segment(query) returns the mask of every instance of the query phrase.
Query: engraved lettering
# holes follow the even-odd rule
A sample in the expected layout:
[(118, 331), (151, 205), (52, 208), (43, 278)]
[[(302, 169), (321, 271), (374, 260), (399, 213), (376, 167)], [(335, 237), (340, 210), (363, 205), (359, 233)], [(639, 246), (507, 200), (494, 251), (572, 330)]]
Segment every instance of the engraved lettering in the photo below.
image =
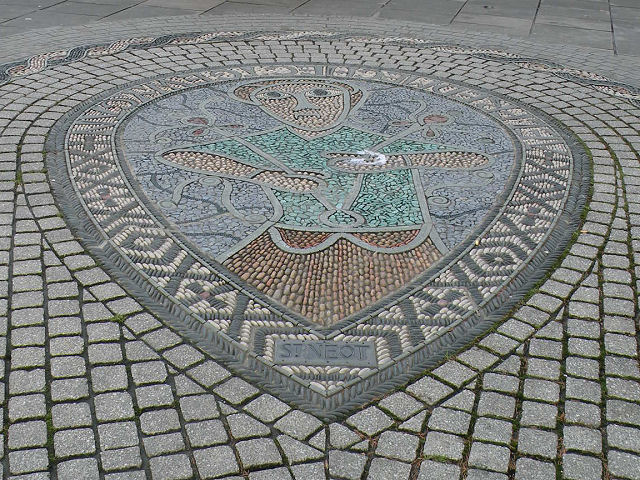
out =
[(333, 366), (364, 367), (376, 366), (375, 346), (372, 341), (360, 342), (351, 342), (327, 340), (310, 340), (276, 339), (274, 347), (274, 363), (288, 365)]
[(333, 359), (338, 358), (338, 347), (335, 345), (325, 345), (325, 355), (327, 359)]
[(349, 358), (353, 356), (354, 351), (354, 347), (347, 345), (340, 347), (340, 352), (343, 358)]

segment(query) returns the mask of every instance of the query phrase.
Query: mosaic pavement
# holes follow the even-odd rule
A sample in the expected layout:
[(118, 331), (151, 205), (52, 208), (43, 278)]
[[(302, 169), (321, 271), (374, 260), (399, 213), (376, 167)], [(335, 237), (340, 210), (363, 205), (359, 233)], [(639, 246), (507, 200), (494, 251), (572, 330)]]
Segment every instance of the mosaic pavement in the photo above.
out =
[(312, 19), (294, 29), (281, 16), (259, 30), (237, 19), (224, 32), (187, 22), (170, 35), (159, 21), (153, 34), (100, 42), (90, 36), (65, 48), (0, 65), (1, 314), (4, 343), (3, 478), (57, 478), (440, 479), (640, 479), (640, 389), (636, 254), (640, 250), (639, 81), (617, 79), (584, 51), (584, 68), (477, 42), (475, 46), (434, 30), (398, 36), (389, 24), (366, 32), (323, 28)]

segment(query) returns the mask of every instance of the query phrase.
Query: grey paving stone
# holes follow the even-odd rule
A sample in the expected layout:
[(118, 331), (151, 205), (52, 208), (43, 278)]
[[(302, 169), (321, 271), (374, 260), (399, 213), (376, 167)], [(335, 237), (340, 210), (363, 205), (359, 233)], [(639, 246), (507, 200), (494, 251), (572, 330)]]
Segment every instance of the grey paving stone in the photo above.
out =
[(607, 378), (606, 381), (607, 392), (610, 397), (619, 398), (619, 399), (635, 401), (640, 397), (640, 383), (637, 381), (613, 378)]
[[(159, 358), (158, 354), (145, 344), (141, 341), (130, 341), (125, 344), (125, 354), (127, 359), (134, 362), (138, 361), (151, 360), (156, 360)], [(101, 346), (112, 345), (118, 348), (121, 347), (117, 344), (99, 344), (95, 346)]]
[(385, 480), (391, 478), (408, 478), (411, 470), (411, 465), (409, 464), (393, 460), (378, 458), (374, 458), (371, 463), (369, 470), (368, 479), (373, 480)]
[(109, 277), (99, 268), (93, 268), (95, 269), (84, 270), (76, 272), (74, 276), (81, 284), (85, 286), (89, 286), (108, 281)]
[(58, 401), (75, 400), (88, 397), (89, 394), (88, 389), (88, 382), (86, 378), (76, 378), (72, 379), (54, 380), (51, 384), (51, 396), (53, 401)]
[(359, 480), (361, 477), (367, 460), (366, 455), (335, 450), (330, 450), (328, 459), (329, 467), (329, 474), (335, 476), (352, 480)]
[[(142, 339), (155, 350), (159, 351), (176, 345), (180, 343), (180, 337), (173, 332), (165, 328), (162, 328), (143, 335)], [(121, 300), (117, 300), (118, 304), (123, 302)]]
[(129, 419), (134, 417), (133, 403), (129, 393), (117, 392), (98, 394), (94, 399), (96, 417), (100, 421), (122, 420)]
[(476, 375), (474, 371), (457, 362), (453, 361), (450, 361), (433, 370), (433, 374), (440, 378), (441, 380), (459, 387), (461, 385)]
[(57, 474), (59, 480), (73, 480), (82, 478), (83, 479), (91, 480), (100, 478), (98, 470), (97, 462), (95, 458), (85, 458), (81, 459), (68, 460), (57, 464), (56, 468)]
[[(527, 338), (534, 332), (534, 328), (526, 323), (513, 319), (509, 319), (500, 326), (497, 331), (507, 336), (515, 339), (519, 341), (523, 341)], [(553, 297), (545, 296), (546, 297), (551, 298), (555, 301), (559, 302), (561, 301)]]
[(570, 377), (566, 377), (566, 397), (568, 398), (587, 401), (595, 403), (599, 403), (601, 400), (601, 388), (600, 384), (592, 381)]
[[(327, 446), (327, 434), (326, 429), (321, 429), (318, 433), (313, 436), (308, 442), (311, 446), (318, 449), (325, 450)], [(366, 443), (367, 441), (366, 439), (359, 443)]]
[(500, 472), (507, 472), (510, 454), (508, 448), (479, 442), (472, 442), (469, 458), (469, 465), (472, 466)]
[(299, 410), (295, 410), (288, 413), (274, 424), (275, 428), (288, 435), (299, 440), (303, 440), (307, 438), (321, 427), (322, 423), (316, 418)]
[(338, 423), (333, 423), (329, 425), (329, 439), (331, 446), (340, 449), (344, 449), (362, 440), (361, 436), (350, 429)]
[(278, 443), (282, 449), (286, 458), (290, 464), (305, 462), (311, 460), (323, 459), (325, 457), (324, 452), (309, 446), (287, 435), (281, 435), (277, 437)]
[(272, 431), (265, 425), (254, 419), (248, 415), (240, 413), (226, 417), (228, 422), (232, 437), (236, 439), (242, 439), (254, 437), (261, 437), (268, 436)]
[(176, 433), (163, 434), (146, 437), (143, 440), (144, 449), (147, 456), (152, 457), (165, 454), (179, 452), (185, 449), (185, 444), (181, 432), (174, 432)]
[(86, 330), (87, 330), (88, 339), (90, 343), (114, 341), (118, 341), (120, 338), (120, 328), (118, 324), (114, 322), (101, 322), (99, 323), (93, 323), (87, 326)]
[(434, 461), (426, 460), (421, 463), (418, 476), (418, 480), (450, 480), (459, 478), (460, 468), (456, 465), (436, 462)]
[(104, 283), (92, 286), (89, 287), (89, 290), (94, 297), (98, 300), (102, 302), (115, 298), (121, 297), (125, 295), (124, 290), (119, 286), (112, 282)]
[[(547, 295), (536, 296), (534, 301), (529, 304), (522, 307), (514, 314), (514, 318), (516, 318), (531, 325), (538, 327), (542, 326), (549, 318), (548, 311), (556, 311), (558, 299)], [(555, 291), (564, 292), (566, 285), (555, 282), (549, 281), (547, 285), (551, 288), (554, 284), (558, 285)], [(536, 308), (531, 307), (535, 304)]]
[(48, 330), (49, 336), (72, 335), (80, 335), (82, 331), (80, 320), (78, 317), (60, 317), (62, 318), (49, 319), (48, 324)]
[(101, 450), (105, 450), (118, 449), (138, 445), (139, 441), (137, 427), (133, 421), (129, 421), (127, 422), (119, 422), (107, 423), (98, 425), (98, 429), (99, 443)]
[(628, 378), (633, 378), (640, 379), (640, 370), (637, 359), (631, 358), (626, 358), (609, 355), (605, 357), (605, 373), (609, 376), (618, 376)]
[(551, 403), (556, 403), (559, 399), (560, 389), (558, 384), (549, 381), (526, 378), (524, 382), (524, 394), (525, 398), (544, 401)]
[(153, 383), (161, 383), (165, 381), (167, 377), (167, 372), (164, 363), (157, 361), (153, 361), (149, 362), (142, 362), (131, 365), (131, 374), (133, 381), (136, 385), (145, 385)]
[(270, 469), (254, 472), (249, 472), (249, 480), (292, 480), (292, 477), (287, 468), (283, 467), (278, 468)]
[(179, 402), (183, 418), (187, 421), (212, 419), (219, 417), (219, 410), (214, 396), (210, 395), (198, 395), (196, 396), (190, 396), (181, 398)]
[(434, 404), (451, 393), (453, 389), (430, 377), (424, 377), (408, 386), (406, 390), (408, 392), (430, 405)]
[(71, 355), (73, 356), (53, 357), (50, 359), (51, 371), (52, 376), (56, 378), (63, 378), (84, 376), (86, 372), (85, 359), (81, 356)]
[(202, 385), (208, 387), (221, 382), (232, 375), (224, 368), (212, 361), (207, 361), (189, 370), (188, 375)]
[(291, 467), (295, 480), (302, 480), (312, 478), (322, 478), (325, 474), (325, 468), (323, 463), (320, 462), (316, 463), (311, 463), (296, 465)]
[(370, 407), (351, 416), (347, 420), (348, 424), (356, 428), (365, 434), (371, 436), (387, 428), (393, 424), (393, 421), (379, 409), (375, 407)]
[(208, 420), (206, 421), (191, 423), (187, 424), (185, 428), (188, 436), (190, 445), (194, 447), (202, 447), (226, 443), (228, 439), (228, 435), (224, 426), (220, 420)]
[(92, 429), (85, 428), (56, 431), (53, 438), (54, 444), (55, 456), (62, 458), (71, 456), (84, 455), (94, 453), (96, 449), (94, 434)]
[(539, 339), (532, 339), (530, 343), (529, 351), (530, 355), (535, 356), (546, 358), (559, 360), (562, 359), (562, 344), (559, 342), (549, 340)]
[(640, 479), (640, 456), (624, 452), (623, 452), (613, 450), (608, 453), (608, 467), (612, 475), (635, 480)]
[(519, 458), (516, 462), (515, 480), (545, 480), (557, 477), (556, 476), (556, 469), (555, 464), (527, 458)]
[(488, 373), (483, 376), (483, 385), (484, 389), (493, 390), (501, 392), (514, 394), (517, 393), (519, 386), (519, 378), (514, 376), (505, 375), (494, 373)]
[[(121, 298), (123, 299), (113, 300), (107, 303), (107, 307), (115, 314), (120, 315), (130, 315), (141, 311), (142, 307), (135, 300), (131, 298)], [(153, 340), (151, 340), (145, 336), (145, 340), (150, 342), (153, 346)], [(176, 335), (171, 332), (171, 336)]]
[(416, 456), (416, 450), (420, 439), (416, 436), (404, 433), (386, 431), (381, 434), (378, 440), (376, 451), (376, 455), (378, 455), (407, 462), (412, 462)]
[(149, 385), (151, 386), (139, 387), (135, 390), (136, 401), (138, 408), (143, 409), (154, 407), (169, 406), (173, 404), (175, 400), (173, 393), (169, 385)]
[(563, 456), (562, 463), (562, 472), (565, 478), (569, 480), (599, 480), (602, 476), (602, 463), (600, 459), (588, 456), (587, 456), (568, 453)]
[(555, 433), (540, 430), (525, 428), (519, 429), (518, 438), (518, 450), (526, 455), (529, 455), (543, 457), (551, 459), (555, 459), (557, 454), (557, 449), (558, 439)]
[(188, 367), (200, 361), (204, 358), (204, 355), (191, 346), (185, 345), (183, 344), (163, 353), (164, 358), (168, 360), (172, 364), (177, 367), (183, 369)]
[(49, 352), (51, 356), (78, 355), (83, 353), (85, 348), (83, 338), (79, 336), (66, 336), (62, 337), (52, 338), (49, 343)]
[[(513, 418), (516, 403), (513, 397), (493, 392), (481, 392), (480, 399), (478, 405), (478, 415), (488, 415), (506, 418)], [(525, 396), (526, 394), (526, 380), (525, 382)]]
[(513, 425), (509, 422), (491, 418), (480, 417), (476, 421), (473, 433), (473, 439), (482, 440), (494, 443), (504, 444), (506, 445), (510, 443), (513, 429)]
[(606, 333), (604, 337), (605, 352), (630, 357), (637, 357), (638, 353), (638, 345), (636, 340), (634, 337), (611, 333)]
[(273, 440), (264, 438), (241, 441), (236, 444), (237, 450), (244, 468), (263, 467), (271, 465), (278, 465), (282, 463), (282, 458)]
[(471, 417), (469, 413), (443, 408), (436, 408), (433, 411), (428, 423), (429, 428), (462, 435), (466, 435), (469, 428)]
[(140, 416), (140, 427), (143, 433), (150, 435), (172, 431), (180, 429), (180, 424), (177, 412), (173, 409), (163, 409), (144, 412)]
[(378, 406), (390, 413), (395, 417), (403, 420), (407, 419), (418, 411), (423, 408), (423, 404), (422, 404), (403, 392), (397, 392), (385, 398), (377, 404)]
[(576, 450), (584, 452), (588, 452), (597, 454), (602, 451), (602, 435), (599, 430), (578, 426), (565, 426), (563, 430), (563, 442), (565, 447), (569, 450)]
[(637, 404), (619, 400), (614, 400), (608, 399), (606, 403), (606, 415), (608, 420), (611, 421), (640, 426), (640, 405)]
[(140, 468), (142, 465), (142, 459), (139, 447), (129, 447), (126, 448), (101, 452), (100, 456), (102, 469), (108, 472), (111, 471), (135, 468)]
[(550, 380), (558, 380), (560, 376), (560, 362), (552, 360), (536, 358), (530, 358), (527, 365), (527, 375)]
[(270, 395), (264, 394), (247, 404), (244, 409), (252, 415), (265, 422), (272, 422), (281, 417), (290, 410), (290, 407), (281, 401)]
[(445, 458), (453, 460), (461, 460), (464, 448), (464, 442), (463, 437), (434, 431), (427, 432), (427, 434), (423, 449), (423, 455), (428, 458)]
[(180, 453), (176, 455), (171, 455), (155, 457), (149, 460), (152, 476), (156, 480), (179, 480), (192, 478), (193, 472), (188, 456)]
[(40, 345), (44, 345), (45, 341), (45, 329), (42, 327), (27, 327), (14, 329), (12, 331), (11, 345), (15, 347), (21, 346)]
[(83, 426), (91, 426), (93, 421), (89, 404), (85, 402), (79, 402), (77, 403), (66, 403), (53, 405), (51, 408), (51, 412), (53, 425), (56, 429), (71, 428)]
[(21, 420), (37, 418), (41, 418), (45, 416), (47, 410), (45, 402), (45, 398), (43, 394), (31, 394), (33, 395), (12, 396), (8, 402), (8, 411), (9, 419), (11, 423)]
[(44, 471), (48, 470), (49, 466), (48, 451), (44, 448), (39, 448), (35, 449), (30, 449), (8, 452), (9, 466), (10, 472), (15, 475), (39, 471)]
[(582, 320), (573, 318), (569, 318), (567, 321), (567, 333), (571, 336), (581, 337), (594, 339), (598, 339), (600, 336), (600, 326), (598, 322)]
[(215, 392), (224, 399), (234, 405), (240, 404), (253, 397), (258, 393), (257, 389), (239, 378), (234, 377), (215, 388)]
[(457, 356), (457, 360), (477, 370), (482, 371), (494, 365), (500, 358), (486, 350), (475, 347), (471, 347)]
[(600, 364), (597, 360), (578, 357), (569, 357), (566, 359), (565, 368), (567, 373), (573, 376), (586, 378), (589, 379), (599, 379), (600, 373)]
[(607, 438), (608, 446), (637, 453), (640, 453), (640, 437), (636, 428), (625, 426), (608, 424), (607, 429)]
[(44, 446), (47, 442), (47, 429), (45, 421), (27, 421), (9, 425), (8, 432), (8, 440), (7, 445), (9, 449), (22, 449), (32, 447)]
[(94, 392), (102, 392), (122, 390), (127, 389), (129, 382), (125, 365), (114, 365), (112, 366), (105, 366), (92, 368), (91, 371), (92, 387)]
[(599, 427), (601, 423), (601, 417), (600, 408), (596, 405), (587, 403), (572, 401), (565, 401), (565, 421), (568, 423), (574, 423), (586, 425), (588, 426)]

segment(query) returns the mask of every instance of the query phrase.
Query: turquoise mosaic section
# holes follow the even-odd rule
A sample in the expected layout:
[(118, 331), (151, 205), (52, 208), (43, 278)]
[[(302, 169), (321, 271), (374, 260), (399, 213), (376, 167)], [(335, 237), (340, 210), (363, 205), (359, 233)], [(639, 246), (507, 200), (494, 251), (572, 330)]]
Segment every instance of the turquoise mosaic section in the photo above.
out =
[(400, 170), (386, 173), (374, 174), (366, 174), (359, 195), (351, 210), (363, 215), (366, 219), (369, 227), (377, 227), (420, 225), (424, 222), (413, 181), (411, 170)]
[(403, 139), (398, 139), (380, 149), (380, 152), (385, 154), (394, 153), (402, 154), (409, 153), (414, 153), (428, 151), (434, 151), (447, 149), (446, 146), (437, 144), (425, 143)]
[[(357, 175), (328, 168), (326, 154), (330, 152), (350, 152), (356, 154), (360, 151), (373, 148), (385, 141), (385, 137), (349, 127), (343, 127), (335, 132), (315, 139), (304, 138), (285, 128), (249, 137), (245, 140), (256, 148), (255, 152), (236, 140), (227, 140), (197, 147), (196, 150), (231, 156), (254, 166), (269, 169), (281, 169), (278, 165), (269, 161), (267, 155), (272, 157), (296, 172), (318, 172), (323, 174), (326, 185), (320, 192), (327, 202), (338, 210), (345, 208), (345, 199), (355, 197), (352, 209), (366, 218), (363, 227), (383, 227), (419, 225), (423, 222), (411, 172), (407, 171), (361, 174), (364, 178), (359, 192), (355, 192)], [(279, 223), (297, 227), (315, 227), (322, 224), (318, 217), (329, 209), (313, 195), (274, 190), (274, 194), (282, 206), (283, 215)], [(404, 153), (438, 150), (439, 145), (403, 140), (395, 141), (383, 150)], [(351, 225), (354, 219), (347, 214), (338, 212), (328, 217), (334, 224), (346, 226)], [(265, 156), (259, 156), (258, 151), (264, 152)]]

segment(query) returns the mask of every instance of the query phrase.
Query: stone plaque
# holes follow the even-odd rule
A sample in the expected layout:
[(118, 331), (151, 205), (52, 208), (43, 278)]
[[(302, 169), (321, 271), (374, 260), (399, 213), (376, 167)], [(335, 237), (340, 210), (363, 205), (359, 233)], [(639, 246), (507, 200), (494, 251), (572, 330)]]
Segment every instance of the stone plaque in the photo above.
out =
[(375, 345), (371, 342), (351, 342), (324, 340), (299, 340), (288, 339), (275, 341), (274, 361), (276, 364), (291, 365), (336, 366), (371, 367), (376, 366)]

